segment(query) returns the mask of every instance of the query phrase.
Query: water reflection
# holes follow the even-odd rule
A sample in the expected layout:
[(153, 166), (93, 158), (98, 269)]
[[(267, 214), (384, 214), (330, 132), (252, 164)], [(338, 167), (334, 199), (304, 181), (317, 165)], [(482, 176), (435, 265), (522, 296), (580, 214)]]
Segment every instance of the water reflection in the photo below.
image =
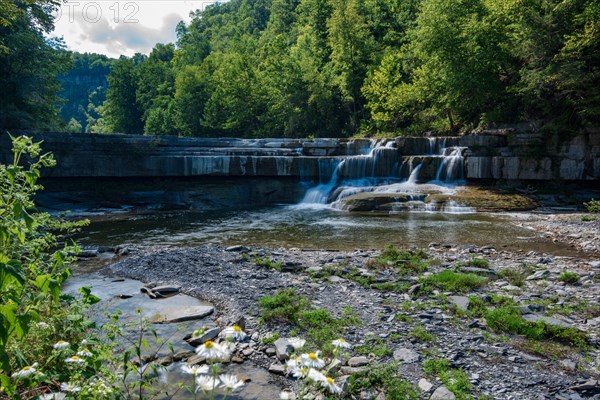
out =
[(510, 222), (523, 217), (518, 214), (503, 215), (497, 214), (456, 214), (421, 212), (409, 212), (393, 214), (355, 213), (341, 212), (326, 208), (312, 208), (284, 205), (257, 209), (201, 212), (184, 211), (122, 216), (109, 220), (93, 221), (79, 239), (83, 244), (108, 245), (131, 243), (146, 245), (164, 245), (193, 246), (210, 243), (219, 244), (247, 244), (272, 247), (296, 247), (310, 249), (327, 249), (350, 250), (357, 248), (381, 248), (387, 244), (424, 247), (433, 242), (452, 244), (493, 245), (498, 248), (535, 250), (565, 255), (565, 250), (526, 229), (517, 227)]

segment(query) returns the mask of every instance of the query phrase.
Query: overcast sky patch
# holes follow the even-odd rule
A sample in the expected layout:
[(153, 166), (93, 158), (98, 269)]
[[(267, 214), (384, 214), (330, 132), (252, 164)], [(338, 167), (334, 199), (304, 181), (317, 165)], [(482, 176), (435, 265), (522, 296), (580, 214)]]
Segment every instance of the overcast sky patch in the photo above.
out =
[(68, 49), (81, 52), (89, 52), (105, 54), (111, 57), (117, 58), (121, 55), (131, 56), (136, 53), (148, 54), (156, 43), (170, 43), (176, 40), (175, 30), (178, 22), (182, 20), (188, 23), (190, 19), (189, 15), (191, 11), (202, 9), (213, 2), (202, 1), (164, 0), (157, 1), (145, 0), (143, 1), (72, 1), (63, 3), (56, 15), (54, 36), (63, 37)]

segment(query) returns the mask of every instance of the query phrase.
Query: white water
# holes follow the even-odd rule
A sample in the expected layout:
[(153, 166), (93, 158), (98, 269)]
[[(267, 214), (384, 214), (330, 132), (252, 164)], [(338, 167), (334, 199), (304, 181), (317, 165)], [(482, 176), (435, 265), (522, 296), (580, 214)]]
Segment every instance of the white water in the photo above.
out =
[[(341, 201), (350, 196), (366, 192), (407, 195), (411, 203), (402, 206), (400, 211), (407, 209), (415, 211), (453, 213), (473, 213), (474, 209), (452, 202), (439, 207), (434, 203), (423, 203), (426, 191), (452, 195), (458, 185), (464, 184), (464, 158), (462, 154), (465, 148), (454, 146), (445, 147), (448, 142), (446, 138), (427, 138), (426, 155), (410, 157), (408, 165), (410, 169), (408, 178), (403, 180), (401, 174), (402, 161), (393, 141), (371, 141), (369, 147), (361, 150), (366, 154), (351, 155), (339, 160), (329, 181), (308, 189), (302, 201), (297, 207), (303, 209), (343, 208)], [(420, 183), (420, 175), (425, 157), (431, 159), (439, 159), (435, 178), (426, 183)], [(350, 146), (346, 150), (350, 152)]]

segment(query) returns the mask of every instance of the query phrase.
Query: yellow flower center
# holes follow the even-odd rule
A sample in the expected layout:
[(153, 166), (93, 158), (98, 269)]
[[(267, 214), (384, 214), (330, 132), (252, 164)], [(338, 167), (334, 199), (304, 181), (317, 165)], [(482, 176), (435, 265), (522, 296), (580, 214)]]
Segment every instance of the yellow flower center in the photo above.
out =
[(235, 332), (240, 332), (242, 331), (241, 327), (237, 326), (234, 326), (232, 327)]
[(338, 341), (342, 343), (346, 342), (345, 339), (341, 338), (339, 338)]
[(205, 348), (209, 349), (213, 348), (215, 344), (213, 343), (215, 342), (208, 340), (210, 341), (205, 342), (204, 347), (205, 345)]
[(317, 354), (315, 353), (310, 353), (309, 356), (310, 359), (313, 360), (317, 360), (318, 358)]
[(332, 385), (334, 384), (334, 380), (330, 377), (326, 377), (326, 380), (328, 384)]
[(23, 371), (27, 371), (31, 369), (31, 367), (30, 366), (26, 366), (21, 370)]

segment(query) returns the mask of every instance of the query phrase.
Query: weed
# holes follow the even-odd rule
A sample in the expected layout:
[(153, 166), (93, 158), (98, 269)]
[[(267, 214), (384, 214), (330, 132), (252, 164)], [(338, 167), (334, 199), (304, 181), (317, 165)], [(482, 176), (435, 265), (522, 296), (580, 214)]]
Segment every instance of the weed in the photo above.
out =
[(568, 284), (574, 284), (578, 283), (580, 278), (578, 274), (573, 272), (563, 272), (558, 278), (559, 280)]
[(384, 282), (386, 283), (381, 283), (371, 284), (371, 288), (382, 291), (387, 292), (393, 292), (404, 293), (409, 289), (410, 285), (408, 282)]
[(425, 360), (423, 363), (423, 370), (428, 374), (438, 376), (450, 391), (455, 395), (458, 400), (462, 400), (471, 399), (470, 391), (472, 386), (466, 374), (462, 370), (454, 369), (449, 360), (438, 358)]
[(393, 354), (393, 351), (384, 343), (382, 339), (378, 338), (372, 338), (367, 341), (367, 344), (360, 346), (354, 347), (357, 354), (367, 355), (371, 354), (379, 358), (390, 356)]
[(255, 264), (260, 267), (265, 267), (269, 269), (273, 269), (278, 271), (282, 271), (283, 263), (279, 261), (275, 261), (266, 257), (263, 257), (255, 256), (254, 259)]
[(408, 275), (414, 273), (418, 273), (426, 271), (430, 263), (429, 262), (427, 253), (421, 250), (411, 251), (403, 251), (399, 250), (392, 245), (388, 245), (378, 257), (374, 260), (370, 260), (368, 266), (372, 268), (381, 268), (396, 267), (400, 275)]
[(279, 339), (280, 336), (278, 332), (273, 332), (269, 335), (265, 335), (261, 340), (262, 344), (267, 345), (273, 345), (277, 339)]
[(592, 215), (581, 215), (580, 218), (581, 221), (584, 222), (591, 222), (596, 221), (596, 216)]
[(387, 363), (383, 364), (379, 364), (360, 372), (351, 375), (348, 381), (347, 394), (353, 398), (362, 391), (367, 390), (374, 389), (385, 392), (386, 399), (399, 400), (415, 400), (419, 398), (418, 391), (408, 382), (398, 376), (398, 365), (395, 363)]
[(266, 296), (259, 299), (258, 303), (262, 310), (261, 318), (266, 322), (275, 321), (287, 321), (293, 323), (297, 322), (302, 311), (309, 309), (310, 305), (310, 301), (296, 293), (295, 289), (291, 288), (291, 289), (282, 290), (277, 292), (271, 296)]
[(456, 267), (465, 267), (463, 266), (485, 269), (489, 269), (490, 265), (488, 260), (480, 257), (472, 257), (470, 260), (457, 263)]
[(435, 336), (426, 330), (424, 327), (420, 326), (415, 326), (408, 335), (410, 337), (422, 342), (427, 342), (435, 340)]
[(586, 334), (574, 328), (557, 326), (548, 324), (543, 321), (531, 322), (524, 319), (517, 308), (510, 306), (506, 306), (487, 311), (484, 316), (488, 327), (495, 331), (523, 335), (529, 339), (536, 340), (552, 339), (557, 341), (582, 347), (585, 346), (586, 338)]
[(437, 274), (426, 277), (420, 280), (424, 287), (423, 289), (429, 289), (430, 292), (432, 288), (435, 288), (444, 291), (462, 293), (484, 286), (488, 282), (487, 278), (474, 274), (458, 273), (450, 270), (446, 270)]

